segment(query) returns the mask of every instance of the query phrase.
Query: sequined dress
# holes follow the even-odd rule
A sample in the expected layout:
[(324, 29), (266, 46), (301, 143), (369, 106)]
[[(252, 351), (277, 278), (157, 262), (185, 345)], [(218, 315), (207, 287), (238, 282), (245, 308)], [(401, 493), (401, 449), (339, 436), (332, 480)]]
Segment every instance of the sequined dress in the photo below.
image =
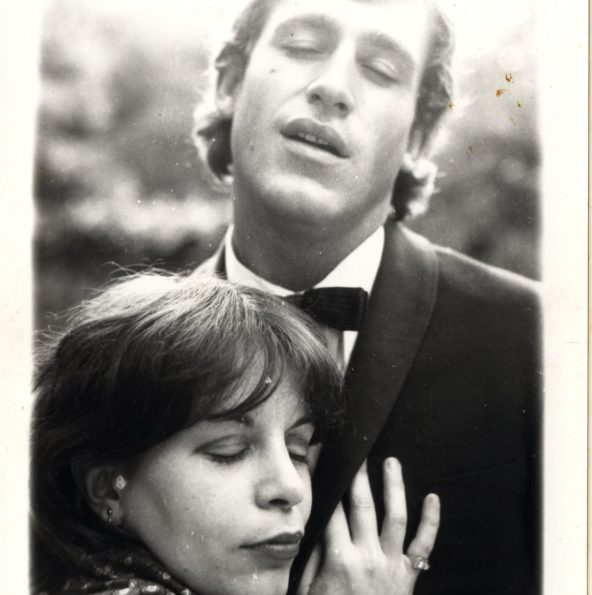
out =
[(68, 580), (59, 591), (50, 594), (42, 590), (35, 595), (200, 595), (190, 589), (171, 576), (161, 564), (147, 552), (123, 550), (113, 550), (105, 553), (90, 555), (83, 555), (79, 560), (79, 572), (77, 576)]

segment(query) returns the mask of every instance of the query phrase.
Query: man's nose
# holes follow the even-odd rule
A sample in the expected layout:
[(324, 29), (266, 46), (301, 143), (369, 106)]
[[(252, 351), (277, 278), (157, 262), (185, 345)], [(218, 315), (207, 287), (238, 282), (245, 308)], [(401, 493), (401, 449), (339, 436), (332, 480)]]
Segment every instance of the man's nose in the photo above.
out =
[(306, 89), (307, 98), (310, 103), (318, 105), (321, 109), (330, 114), (342, 117), (348, 115), (355, 107), (354, 89), (355, 79), (355, 61), (348, 50), (344, 48), (333, 53), (320, 65), (315, 77)]
[(261, 462), (260, 476), (256, 490), (256, 502), (262, 508), (277, 508), (289, 510), (302, 501), (308, 488), (291, 458), (290, 454), (285, 447), (277, 449), (263, 460)]

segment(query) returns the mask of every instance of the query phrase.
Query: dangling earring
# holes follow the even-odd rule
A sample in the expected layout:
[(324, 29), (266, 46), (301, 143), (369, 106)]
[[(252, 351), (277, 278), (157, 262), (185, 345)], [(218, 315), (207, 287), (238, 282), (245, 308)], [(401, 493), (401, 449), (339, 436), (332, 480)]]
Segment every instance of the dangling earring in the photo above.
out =
[(107, 522), (110, 524), (114, 523), (113, 522), (113, 511), (111, 507), (108, 507), (106, 512), (107, 514)]

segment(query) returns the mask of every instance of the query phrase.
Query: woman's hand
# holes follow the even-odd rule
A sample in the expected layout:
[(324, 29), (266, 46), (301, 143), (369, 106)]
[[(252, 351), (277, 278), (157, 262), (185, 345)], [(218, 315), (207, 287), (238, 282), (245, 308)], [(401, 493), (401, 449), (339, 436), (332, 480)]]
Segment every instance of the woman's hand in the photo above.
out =
[(341, 504), (336, 508), (326, 528), (323, 541), (323, 551), (318, 544), (307, 564), (297, 595), (342, 595), (371, 593), (375, 595), (411, 595), (420, 570), (413, 566), (420, 557), (427, 560), (433, 548), (440, 521), (440, 507), (439, 498), (431, 493), (424, 500), (421, 520), (416, 534), (405, 555), (403, 549), (407, 520), (405, 494), (400, 463), (396, 459), (390, 458), (385, 461), (383, 469), (384, 481), (385, 518), (379, 536), (373, 498), (371, 492), (365, 462), (355, 477), (351, 489), (350, 521), (349, 525)]

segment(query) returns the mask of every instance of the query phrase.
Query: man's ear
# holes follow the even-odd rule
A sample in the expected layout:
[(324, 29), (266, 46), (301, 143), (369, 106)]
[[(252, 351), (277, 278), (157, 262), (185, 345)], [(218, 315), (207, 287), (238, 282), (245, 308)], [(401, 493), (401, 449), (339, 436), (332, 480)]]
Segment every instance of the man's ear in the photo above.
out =
[(235, 102), (241, 87), (246, 67), (246, 61), (241, 52), (232, 46), (226, 46), (220, 53), (215, 61), (215, 65), (218, 72), (216, 91), (216, 105), (220, 113), (227, 118), (231, 118), (234, 112)]
[(109, 524), (117, 527), (123, 524), (124, 516), (117, 482), (122, 476), (114, 466), (98, 466), (90, 467), (86, 472), (84, 478), (84, 483), (86, 499), (92, 510), (102, 519)]

